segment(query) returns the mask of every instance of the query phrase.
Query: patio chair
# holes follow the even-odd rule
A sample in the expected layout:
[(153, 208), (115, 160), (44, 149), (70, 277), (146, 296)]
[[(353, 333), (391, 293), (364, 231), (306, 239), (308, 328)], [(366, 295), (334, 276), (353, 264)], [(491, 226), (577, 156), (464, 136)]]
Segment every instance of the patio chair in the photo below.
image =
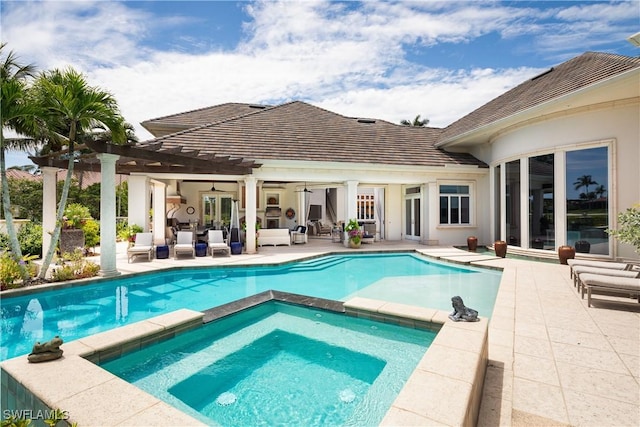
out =
[(208, 249), (212, 257), (216, 251), (224, 251), (227, 256), (231, 256), (230, 247), (225, 240), (223, 234), (223, 230), (208, 230)]
[(332, 228), (332, 226), (328, 225), (324, 225), (321, 221), (317, 221), (316, 224), (316, 235), (321, 235), (325, 234), (331, 236)]
[(580, 278), (587, 291), (587, 299), (588, 307), (591, 307), (592, 297), (592, 292), (611, 294), (620, 294), (624, 296), (635, 296), (640, 304), (640, 278), (616, 277), (597, 274), (583, 273)]
[(177, 259), (180, 253), (186, 253), (190, 254), (192, 258), (195, 257), (195, 251), (193, 243), (193, 231), (177, 231), (176, 242), (174, 246), (174, 258)]
[(153, 237), (151, 232), (144, 232), (140, 233), (136, 233), (134, 243), (134, 245), (127, 249), (127, 255), (129, 264), (134, 257), (143, 255), (148, 257), (148, 260), (151, 261), (153, 254), (154, 249), (153, 242)]
[(307, 243), (307, 237), (306, 230), (307, 232), (307, 227), (299, 225), (291, 232), (291, 242), (294, 244), (303, 243)]

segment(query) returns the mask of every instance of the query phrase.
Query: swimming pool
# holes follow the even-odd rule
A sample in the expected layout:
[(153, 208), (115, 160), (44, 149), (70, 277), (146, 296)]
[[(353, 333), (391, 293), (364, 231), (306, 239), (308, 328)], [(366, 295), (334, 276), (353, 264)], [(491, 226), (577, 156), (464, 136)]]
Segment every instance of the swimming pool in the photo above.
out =
[(57, 334), (66, 342), (182, 308), (203, 310), (233, 301), (271, 289), (323, 298), (343, 301), (356, 295), (444, 310), (451, 310), (451, 296), (462, 295), (466, 305), (479, 311), (481, 316), (490, 317), (501, 277), (499, 272), (435, 262), (414, 253), (379, 254), (332, 255), (277, 266), (219, 267), (179, 269), (99, 281), (92, 284), (13, 297), (4, 297), (0, 300), (2, 341), (0, 360), (29, 353), (35, 341), (48, 340)]
[(372, 425), (378, 424), (435, 337), (436, 332), (403, 327), (272, 301), (235, 314), (163, 342), (142, 349), (101, 365), (105, 369), (188, 414), (208, 424), (231, 425)]

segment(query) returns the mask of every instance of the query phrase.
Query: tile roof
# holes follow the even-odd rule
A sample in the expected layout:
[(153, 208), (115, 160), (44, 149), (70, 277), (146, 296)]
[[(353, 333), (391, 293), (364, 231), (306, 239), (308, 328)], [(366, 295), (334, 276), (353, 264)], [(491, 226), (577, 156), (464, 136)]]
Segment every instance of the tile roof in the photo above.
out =
[(453, 123), (444, 129), (437, 142), (440, 145), (457, 137), (535, 106), (612, 77), (640, 67), (640, 58), (606, 53), (592, 52), (587, 52), (526, 81), (489, 102)]
[[(397, 125), (382, 120), (349, 118), (298, 100), (277, 106), (257, 109), (244, 115), (232, 118), (223, 118), (219, 121), (161, 137), (141, 143), (140, 147), (161, 143), (163, 149), (183, 147), (190, 150), (200, 150), (200, 154), (213, 154), (245, 159), (332, 162), (348, 162), (413, 166), (475, 165), (486, 168), (485, 163), (466, 153), (454, 153), (435, 148), (434, 144), (442, 130), (434, 128), (425, 128)], [(181, 115), (175, 115), (171, 120), (179, 120)], [(198, 111), (215, 111), (215, 107)]]
[[(83, 190), (94, 184), (101, 182), (101, 176), (100, 172), (86, 171), (74, 171), (74, 176)], [(35, 175), (25, 171), (13, 169), (6, 169), (7, 179), (24, 179), (32, 181), (42, 182), (42, 174), (35, 174)], [(67, 171), (63, 169), (59, 169), (56, 174), (56, 178), (59, 183), (65, 180)], [(122, 182), (127, 180), (128, 176), (119, 174), (116, 174), (116, 181), (119, 185)]]
[(41, 179), (39, 175), (35, 175), (29, 172), (17, 169), (13, 169), (9, 168), (10, 169), (6, 169), (6, 173), (7, 179), (24, 179), (32, 181), (40, 181)]
[(158, 129), (166, 130), (173, 129), (171, 133), (207, 124), (226, 120), (244, 115), (261, 110), (269, 106), (265, 105), (238, 103), (227, 103), (218, 105), (152, 119), (143, 122), (140, 124), (156, 136), (163, 136), (166, 132), (157, 133)]

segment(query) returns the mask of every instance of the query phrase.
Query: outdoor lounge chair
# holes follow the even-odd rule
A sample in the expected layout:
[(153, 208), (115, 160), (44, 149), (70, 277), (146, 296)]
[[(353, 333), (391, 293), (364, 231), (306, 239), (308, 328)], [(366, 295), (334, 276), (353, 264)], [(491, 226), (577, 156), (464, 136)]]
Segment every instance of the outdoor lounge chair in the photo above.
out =
[(583, 298), (585, 290), (580, 277), (584, 274), (596, 274), (604, 276), (635, 278), (640, 277), (640, 271), (628, 270), (619, 270), (604, 268), (599, 268), (579, 265), (573, 268), (573, 277), (574, 285), (581, 294)]
[(180, 253), (189, 253), (193, 259), (195, 256), (195, 251), (193, 241), (193, 232), (189, 231), (177, 231), (176, 242), (174, 246), (174, 258), (177, 259)]
[(635, 296), (640, 303), (640, 278), (617, 277), (597, 274), (583, 273), (585, 274), (581, 274), (580, 280), (587, 291), (587, 299), (588, 307), (591, 307), (592, 296), (592, 292), (601, 293), (621, 294), (627, 296)]
[(587, 266), (597, 268), (609, 269), (616, 270), (629, 270), (633, 268), (633, 265), (628, 263), (613, 262), (603, 261), (587, 260), (575, 259), (570, 259), (566, 261), (570, 268), (570, 274), (572, 279), (574, 276), (574, 266)]
[(127, 249), (127, 255), (129, 264), (132, 259), (138, 256), (147, 256), (149, 261), (151, 261), (153, 254), (154, 247), (153, 244), (153, 237), (151, 232), (144, 232), (140, 233), (136, 233), (134, 243), (134, 245)]
[(208, 249), (212, 257), (216, 251), (224, 251), (227, 256), (231, 256), (230, 247), (225, 240), (223, 234), (223, 230), (208, 230)]

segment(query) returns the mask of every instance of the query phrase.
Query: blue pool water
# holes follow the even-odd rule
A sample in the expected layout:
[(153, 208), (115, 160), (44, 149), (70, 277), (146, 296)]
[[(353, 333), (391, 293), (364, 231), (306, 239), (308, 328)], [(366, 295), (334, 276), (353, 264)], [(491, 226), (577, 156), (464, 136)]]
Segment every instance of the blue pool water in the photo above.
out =
[(479, 311), (480, 316), (490, 317), (498, 289), (501, 273), (493, 271), (462, 267), (429, 261), (424, 257), (411, 253), (381, 254), (335, 255), (277, 266), (229, 267), (216, 267), (172, 270), (99, 281), (93, 284), (37, 293), (18, 297), (4, 297), (1, 301), (1, 337), (0, 360), (29, 353), (35, 341), (48, 340), (57, 334), (66, 342), (183, 308), (204, 310), (271, 289), (336, 300), (347, 300), (355, 295), (445, 310), (451, 310), (451, 296), (461, 295), (466, 305)]
[(153, 345), (103, 364), (103, 368), (170, 404), (208, 424), (253, 426), (378, 425), (395, 398), (435, 337), (435, 332), (419, 330), (275, 302), (270, 302), (209, 324), (161, 343)]

